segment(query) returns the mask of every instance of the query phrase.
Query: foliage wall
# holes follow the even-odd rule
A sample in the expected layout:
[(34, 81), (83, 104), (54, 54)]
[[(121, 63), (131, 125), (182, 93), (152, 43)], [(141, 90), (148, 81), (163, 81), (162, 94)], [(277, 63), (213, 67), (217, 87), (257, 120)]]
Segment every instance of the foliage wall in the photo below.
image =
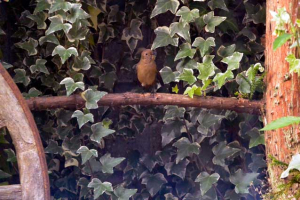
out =
[[(265, 190), (266, 166), (263, 134), (258, 131), (261, 127), (260, 117), (221, 110), (216, 110), (155, 106), (98, 107), (97, 103), (106, 93), (142, 92), (143, 90), (136, 81), (135, 65), (139, 60), (141, 51), (145, 48), (155, 49), (158, 53), (156, 60), (165, 84), (162, 88), (158, 83), (158, 92), (175, 93), (203, 96), (207, 95), (256, 99), (261, 99), (263, 88), (262, 81), (263, 77), (265, 16), (265, 3), (257, 0), (179, 0), (86, 0), (82, 1), (62, 0), (48, 0), (26, 1), (17, 0), (0, 3), (0, 60), (10, 73), (26, 98), (45, 96), (70, 95), (76, 93), (81, 94), (86, 101), (86, 106), (75, 111), (60, 109), (33, 113), (40, 132), (46, 154), (51, 185), (51, 195), (56, 199), (165, 199), (181, 199), (185, 200), (202, 199), (259, 199)], [(0, 135), (0, 161), (0, 180), (2, 185), (16, 183), (18, 179), (15, 155), (8, 133), (2, 128)]]

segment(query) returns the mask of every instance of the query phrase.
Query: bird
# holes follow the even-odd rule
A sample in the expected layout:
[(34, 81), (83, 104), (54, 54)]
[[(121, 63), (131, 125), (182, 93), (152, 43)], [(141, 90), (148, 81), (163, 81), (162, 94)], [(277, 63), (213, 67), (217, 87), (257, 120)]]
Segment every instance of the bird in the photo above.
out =
[(156, 84), (156, 79), (158, 79), (163, 87), (164, 84), (163, 81), (159, 73), (158, 72), (156, 62), (155, 63), (156, 56), (155, 52), (154, 52), (150, 49), (146, 49), (142, 51), (140, 60), (136, 67), (137, 71), (137, 77), (142, 87), (148, 89), (152, 87)]

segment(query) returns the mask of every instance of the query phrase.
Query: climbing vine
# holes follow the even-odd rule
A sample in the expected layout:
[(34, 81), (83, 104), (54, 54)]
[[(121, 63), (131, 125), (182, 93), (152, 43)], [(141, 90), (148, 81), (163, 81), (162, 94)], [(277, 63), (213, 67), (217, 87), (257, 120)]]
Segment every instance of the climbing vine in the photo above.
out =
[[(26, 98), (41, 96), (50, 96), (80, 94), (86, 102), (84, 107), (73, 111), (62, 109), (34, 112), (35, 119), (40, 131), (47, 158), (51, 188), (51, 195), (56, 199), (160, 199), (259, 199), (263, 189), (266, 163), (264, 153), (264, 135), (259, 131), (261, 124), (259, 117), (229, 111), (188, 108), (180, 108), (176, 106), (129, 106), (118, 108), (98, 107), (97, 103), (106, 93), (143, 92), (135, 81), (136, 77), (134, 65), (138, 62), (142, 48), (150, 48), (157, 51), (158, 55), (156, 61), (165, 85), (158, 85), (158, 92), (172, 92), (184, 94), (191, 97), (208, 95), (256, 99), (262, 97), (264, 70), (263, 65), (265, 9), (265, 4), (257, 0), (245, 1), (215, 0), (204, 1), (190, 0), (129, 0), (125, 1), (105, 0), (86, 0), (82, 1), (62, 0), (49, 0), (1, 2), (0, 27), (0, 58), (3, 65), (11, 74)], [(0, 168), (0, 180), (5, 184), (16, 182), (17, 166), (13, 148), (7, 144), (11, 139), (3, 128), (0, 137), (1, 149), (0, 154), (6, 165)]]

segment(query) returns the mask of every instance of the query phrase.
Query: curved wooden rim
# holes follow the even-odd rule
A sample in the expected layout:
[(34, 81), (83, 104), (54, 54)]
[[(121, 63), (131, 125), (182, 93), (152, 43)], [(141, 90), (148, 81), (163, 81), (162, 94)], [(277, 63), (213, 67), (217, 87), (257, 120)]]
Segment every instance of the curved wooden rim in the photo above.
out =
[[(31, 112), (29, 109), (27, 104), (21, 93), (11, 77), (5, 69), (0, 62), (0, 73), (9, 86), (10, 87), (23, 110), (25, 115), (27, 118), (30, 127), (33, 133), (34, 138), (36, 146), (38, 150), (38, 154), (39, 158), (40, 166), (42, 170), (42, 177), (43, 181), (44, 193), (45, 200), (50, 200), (50, 186), (48, 172), (44, 150), (38, 130)], [(34, 174), (28, 174), (28, 176), (34, 176)], [(19, 163), (20, 166), (23, 163)]]

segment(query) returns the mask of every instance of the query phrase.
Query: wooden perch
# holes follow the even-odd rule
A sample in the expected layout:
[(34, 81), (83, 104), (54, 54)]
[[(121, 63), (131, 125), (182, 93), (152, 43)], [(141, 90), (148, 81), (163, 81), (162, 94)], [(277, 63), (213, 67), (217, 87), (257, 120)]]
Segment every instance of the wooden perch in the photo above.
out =
[[(261, 114), (261, 110), (263, 109), (264, 103), (263, 101), (251, 101), (244, 99), (229, 98), (215, 97), (197, 97), (191, 98), (187, 96), (174, 94), (158, 93), (153, 95), (149, 93), (145, 94), (133, 93), (120, 93), (116, 94), (108, 94), (103, 97), (98, 103), (99, 106), (109, 106), (113, 107), (117, 106), (134, 105), (176, 105), (180, 107), (195, 107), (213, 109), (219, 109), (232, 110), (240, 113)], [(71, 96), (43, 97), (32, 98), (26, 101), (28, 105), (31, 110), (40, 110), (60, 108), (73, 109), (79, 109), (84, 107), (85, 101), (80, 95), (73, 95)]]

